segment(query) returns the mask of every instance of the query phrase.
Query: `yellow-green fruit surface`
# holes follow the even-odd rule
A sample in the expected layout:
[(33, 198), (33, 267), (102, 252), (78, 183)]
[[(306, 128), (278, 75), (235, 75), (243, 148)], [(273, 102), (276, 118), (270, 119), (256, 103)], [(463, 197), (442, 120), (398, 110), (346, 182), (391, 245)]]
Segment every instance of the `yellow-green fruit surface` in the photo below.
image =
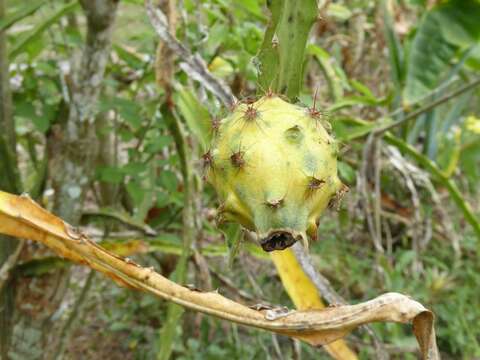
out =
[(276, 96), (266, 96), (251, 104), (238, 104), (230, 115), (216, 124), (210, 150), (204, 157), (208, 171), (207, 177), (222, 199), (221, 215), (223, 220), (237, 222), (258, 234), (263, 249), (267, 251), (284, 249), (300, 239), (307, 246), (307, 234), (311, 239), (316, 237), (318, 219), (330, 201), (341, 189), (342, 185), (337, 175), (337, 145), (323, 125), (318, 112), (291, 104)]

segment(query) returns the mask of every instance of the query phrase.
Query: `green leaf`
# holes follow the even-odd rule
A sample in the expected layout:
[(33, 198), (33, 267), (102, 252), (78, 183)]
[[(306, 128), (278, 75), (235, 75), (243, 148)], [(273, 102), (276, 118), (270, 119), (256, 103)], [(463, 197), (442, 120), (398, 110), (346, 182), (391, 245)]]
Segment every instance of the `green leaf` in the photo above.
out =
[(66, 268), (70, 265), (63, 259), (55, 257), (44, 257), (46, 258), (35, 259), (28, 261), (17, 266), (16, 268), (22, 276), (29, 277), (40, 276), (51, 273), (61, 268)]
[(326, 111), (330, 113), (335, 112), (341, 109), (358, 105), (369, 106), (374, 106), (383, 104), (387, 99), (379, 99), (363, 96), (351, 96), (349, 97), (345, 97), (328, 107)]
[(141, 204), (145, 194), (145, 192), (143, 188), (140, 183), (134, 180), (130, 180), (126, 186), (126, 188), (128, 193), (132, 198), (135, 204), (137, 205)]
[(397, 262), (396, 260), (396, 264), (395, 268), (399, 271), (402, 271), (406, 269), (406, 267), (410, 265), (415, 259), (417, 255), (415, 251), (411, 250), (407, 250), (405, 251), (399, 255)]
[(237, 1), (237, 6), (239, 6), (243, 8), (249, 12), (257, 18), (263, 20), (265, 20), (264, 16), (262, 13), (262, 9), (260, 6), (259, 1), (255, 0), (243, 0), (238, 2)]
[(79, 3), (75, 0), (64, 5), (59, 8), (48, 17), (44, 20), (31, 31), (20, 38), (12, 47), (10, 51), (9, 56), (10, 62), (17, 56), (21, 53), (25, 51), (28, 46), (33, 42), (38, 39), (41, 34), (60, 19), (67, 14), (73, 11), (78, 7)]
[(122, 182), (123, 180), (124, 174), (121, 169), (120, 169), (116, 167), (112, 167), (104, 166), (106, 167), (101, 167), (97, 168), (97, 176), (98, 180), (109, 183), (118, 184)]
[(138, 176), (144, 173), (148, 170), (148, 168), (147, 164), (140, 162), (130, 162), (122, 167), (122, 172), (127, 175), (134, 176)]
[(223, 233), (228, 249), (229, 257), (229, 265), (230, 269), (233, 265), (233, 262), (238, 253), (239, 252), (243, 237), (243, 233), (240, 225), (232, 223), (225, 223), (219, 226), (220, 231)]
[(408, 60), (408, 69), (404, 97), (406, 102), (410, 104), (420, 100), (438, 87), (445, 78), (458, 51), (468, 46), (476, 45), (480, 38), (480, 26), (477, 25), (480, 18), (480, 2), (476, 0), (452, 0), (434, 7), (431, 11), (427, 12), (423, 18), (415, 36), (412, 44)]
[(145, 60), (140, 56), (134, 52), (123, 46), (119, 45), (113, 45), (114, 49), (117, 53), (120, 59), (122, 59), (130, 67), (134, 69), (140, 69), (144, 67), (145, 65)]
[(480, 71), (480, 44), (477, 44), (472, 48), (470, 52), (470, 56), (466, 59), (465, 64), (469, 69), (476, 71)]
[(15, 117), (23, 118), (32, 123), (38, 131), (44, 133), (48, 130), (50, 126), (50, 122), (54, 119), (56, 107), (54, 106), (43, 104), (39, 105), (38, 114), (35, 106), (32, 102), (27, 99), (22, 99), (22, 100), (15, 102)]
[(172, 144), (173, 140), (172, 136), (166, 135), (159, 135), (152, 139), (149, 139), (145, 146), (145, 152), (152, 153), (157, 153), (161, 151), (162, 149), (171, 144)]
[(355, 180), (356, 174), (355, 170), (347, 163), (339, 160), (337, 164), (339, 175), (342, 181), (346, 182), (348, 184), (353, 184)]
[(352, 15), (352, 13), (347, 7), (340, 4), (330, 3), (327, 9), (327, 15), (329, 18), (331, 17), (338, 21), (345, 21), (349, 19)]
[(355, 120), (357, 119), (343, 118), (336, 118), (335, 121), (332, 121), (332, 128), (336, 138), (340, 141), (350, 141), (354, 139), (365, 135), (371, 132), (375, 127), (375, 123), (372, 122), (358, 123)]
[(31, 15), (36, 12), (39, 8), (47, 2), (47, 0), (42, 0), (38, 1), (34, 1), (30, 3), (23, 2), (21, 7), (13, 13), (8, 15), (1, 20), (0, 21), (0, 31), (4, 31), (6, 30), (19, 21)]
[(115, 109), (124, 120), (136, 130), (141, 126), (142, 122), (142, 118), (141, 113), (142, 109), (140, 105), (136, 102), (132, 100), (124, 98), (117, 97), (112, 99), (101, 104), (102, 108), (106, 110), (110, 107)]
[(376, 97), (368, 87), (360, 82), (354, 79), (353, 79), (349, 81), (351, 82), (350, 83), (353, 88), (359, 92), (366, 98), (370, 99), (374, 101), (378, 101)]
[(161, 186), (171, 193), (175, 192), (177, 191), (178, 181), (176, 175), (171, 171), (167, 170), (163, 170), (160, 174), (158, 180), (160, 186)]
[(395, 89), (397, 93), (400, 93), (401, 89), (404, 79), (405, 74), (404, 53), (399, 39), (395, 31), (392, 16), (389, 11), (388, 6), (386, 6), (386, 0), (382, 0), (382, 7), (384, 18), (384, 28), (385, 36), (387, 43), (389, 51), (389, 56), (391, 75), (393, 81), (395, 85)]
[(438, 17), (441, 23), (447, 25), (441, 28), (442, 33), (447, 42), (465, 48), (470, 46), (480, 40), (480, 28), (479, 24), (480, 18), (480, 1), (476, 0), (453, 0), (455, 1), (450, 1), (442, 7), (438, 13)]
[(205, 50), (207, 54), (214, 55), (217, 49), (224, 44), (226, 39), (229, 35), (228, 29), (226, 25), (218, 21), (214, 25), (209, 28), (207, 41), (204, 43)]
[(157, 191), (156, 194), (156, 201), (157, 207), (161, 208), (167, 206), (171, 201), (170, 197), (168, 193), (164, 191)]
[(196, 137), (199, 141), (204, 151), (206, 151), (210, 142), (212, 134), (212, 130), (211, 126), (212, 122), (209, 112), (194, 96), (191, 91), (183, 88), (176, 92), (175, 102), (178, 107), (180, 112), (184, 118), (189, 129)]
[(314, 56), (318, 63), (327, 82), (331, 96), (333, 101), (338, 101), (343, 95), (343, 78), (338, 74), (343, 71), (340, 68), (336, 63), (335, 59), (326, 51), (318, 46), (314, 44), (310, 44), (307, 48), (307, 54)]

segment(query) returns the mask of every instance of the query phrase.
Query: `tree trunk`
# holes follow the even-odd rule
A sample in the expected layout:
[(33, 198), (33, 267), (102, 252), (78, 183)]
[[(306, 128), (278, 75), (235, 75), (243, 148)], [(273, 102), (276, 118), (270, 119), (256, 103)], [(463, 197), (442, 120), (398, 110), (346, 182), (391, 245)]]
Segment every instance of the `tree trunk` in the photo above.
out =
[[(15, 129), (12, 114), (12, 103), (9, 83), (7, 45), (7, 40), (4, 32), (0, 30), (0, 137), (0, 190), (16, 193), (20, 191), (18, 171), (16, 160), (16, 146)], [(6, 273), (8, 277), (0, 290), (0, 359), (5, 359), (8, 352), (8, 348), (11, 336), (11, 332), (13, 324), (13, 316), (15, 293), (15, 288), (10, 274)], [(18, 246), (18, 241), (8, 237), (0, 235), (0, 270)], [(0, 20), (3, 20), (5, 13), (5, 0), (0, 0)]]
[[(118, 0), (80, 0), (87, 19), (87, 29), (86, 42), (81, 54), (72, 57), (69, 114), (58, 124), (52, 127), (48, 140), (49, 162), (49, 177), (55, 193), (53, 205), (53, 212), (73, 225), (77, 225), (80, 219), (86, 194), (92, 180), (95, 161), (97, 154), (97, 140), (95, 130), (96, 106), (108, 60), (111, 42), (111, 34), (118, 3)], [(59, 309), (67, 289), (70, 270), (59, 270), (52, 274), (28, 280), (24, 279), (19, 295), (22, 306), (19, 310), (19, 315), (15, 322), (11, 355), (15, 355), (19, 358), (37, 359), (48, 358), (45, 349), (47, 344), (55, 346), (57, 335), (52, 334), (55, 323), (53, 317)]]

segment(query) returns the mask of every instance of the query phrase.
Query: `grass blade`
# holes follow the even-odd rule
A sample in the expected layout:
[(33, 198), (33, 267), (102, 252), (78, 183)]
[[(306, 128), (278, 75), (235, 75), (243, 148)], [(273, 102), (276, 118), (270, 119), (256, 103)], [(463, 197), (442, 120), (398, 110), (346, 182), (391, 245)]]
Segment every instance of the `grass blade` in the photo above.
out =
[(9, 60), (12, 61), (20, 54), (25, 51), (28, 45), (33, 41), (52, 25), (65, 15), (73, 11), (78, 7), (79, 3), (75, 0), (68, 3), (61, 7), (41, 23), (33, 30), (19, 39), (12, 47), (9, 54)]

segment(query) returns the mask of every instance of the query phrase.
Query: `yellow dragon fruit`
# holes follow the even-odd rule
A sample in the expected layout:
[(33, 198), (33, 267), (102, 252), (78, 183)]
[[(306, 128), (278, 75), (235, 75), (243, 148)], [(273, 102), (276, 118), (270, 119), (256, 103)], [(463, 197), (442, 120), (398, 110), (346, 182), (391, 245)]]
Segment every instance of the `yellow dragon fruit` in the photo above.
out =
[(336, 197), (344, 188), (337, 175), (337, 145), (326, 129), (328, 124), (323, 121), (319, 111), (300, 107), (289, 103), (277, 96), (269, 94), (254, 102), (238, 104), (230, 115), (215, 123), (213, 127), (214, 134), (210, 150), (203, 156), (207, 172), (207, 178), (217, 191), (223, 202), (219, 214), (222, 220), (237, 222), (247, 229), (257, 233), (261, 246), (265, 251), (282, 250), (299, 241), (308, 246), (307, 234), (312, 240), (316, 238), (318, 220), (330, 201)]

